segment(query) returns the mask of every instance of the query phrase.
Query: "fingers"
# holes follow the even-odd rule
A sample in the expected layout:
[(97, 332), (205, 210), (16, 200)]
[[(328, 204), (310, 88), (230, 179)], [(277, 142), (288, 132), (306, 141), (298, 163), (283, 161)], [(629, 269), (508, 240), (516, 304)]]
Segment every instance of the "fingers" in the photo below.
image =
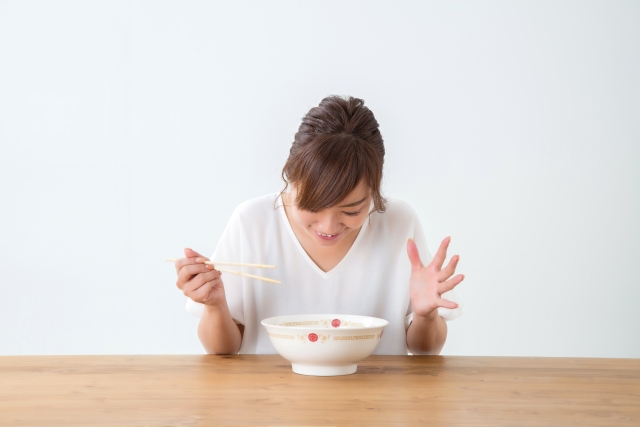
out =
[(179, 258), (175, 263), (176, 272), (180, 272), (181, 268), (186, 265), (197, 264), (201, 264), (210, 259), (201, 255), (197, 252), (189, 248), (185, 248), (184, 251), (187, 258)]
[(460, 274), (452, 278), (451, 279), (441, 283), (438, 286), (438, 292), (440, 295), (453, 289), (462, 281), (464, 280), (464, 275)]
[(178, 272), (177, 286), (182, 289), (185, 284), (191, 280), (196, 275), (201, 273), (205, 273), (211, 270), (206, 264), (200, 263), (195, 263), (191, 264), (187, 264), (181, 267)]
[(424, 267), (420, 259), (418, 250), (414, 240), (412, 239), (408, 239), (407, 244), (407, 253), (413, 270)]
[(442, 269), (438, 275), (438, 281), (442, 282), (450, 278), (455, 272), (455, 270), (459, 261), (460, 257), (459, 255), (454, 255), (450, 260), (446, 268)]
[(202, 255), (190, 248), (184, 248), (184, 252), (186, 257), (188, 258), (193, 257), (205, 257)]
[(189, 248), (184, 248), (185, 258), (180, 258), (175, 262), (175, 266), (178, 277), (176, 286), (182, 290), (184, 295), (192, 299), (193, 301), (202, 303), (206, 302), (213, 287), (223, 284), (220, 278), (221, 273), (215, 270), (214, 266), (203, 264), (210, 259)]
[(440, 307), (442, 307), (450, 309), (454, 309), (458, 307), (458, 303), (457, 305), (456, 303), (445, 299), (439, 298), (437, 302)]
[(451, 238), (447, 236), (441, 243), (439, 248), (430, 264), (435, 266), (438, 272), (440, 271), (444, 262), (446, 258), (446, 252), (449, 245)]
[(212, 270), (207, 272), (198, 274), (191, 280), (184, 285), (182, 289), (183, 293), (188, 296), (208, 282), (220, 278), (221, 273), (215, 270)]
[(195, 291), (190, 294), (189, 297), (196, 302), (202, 303), (206, 303), (214, 287), (219, 286), (223, 283), (219, 277), (205, 283)]

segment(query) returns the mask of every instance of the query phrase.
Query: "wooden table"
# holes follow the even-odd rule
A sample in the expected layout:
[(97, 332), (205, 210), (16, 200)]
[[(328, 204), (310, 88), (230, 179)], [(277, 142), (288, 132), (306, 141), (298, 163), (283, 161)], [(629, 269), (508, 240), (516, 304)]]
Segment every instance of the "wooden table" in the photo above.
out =
[(141, 425), (150, 426), (178, 425), (185, 426), (214, 425), (371, 425), (488, 426), (640, 426), (640, 359), (617, 359), (415, 356), (373, 356), (360, 363), (357, 374), (338, 377), (308, 377), (292, 373), (290, 364), (278, 356), (42, 356), (0, 357), (0, 426), (36, 425), (41, 426)]

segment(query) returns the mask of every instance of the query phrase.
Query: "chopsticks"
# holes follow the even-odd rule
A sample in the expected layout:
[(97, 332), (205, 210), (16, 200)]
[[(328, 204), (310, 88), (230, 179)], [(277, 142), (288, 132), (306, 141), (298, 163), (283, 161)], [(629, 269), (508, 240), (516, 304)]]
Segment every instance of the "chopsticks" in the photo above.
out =
[[(222, 265), (243, 266), (257, 268), (276, 268), (276, 265), (252, 264), (247, 263), (227, 262), (205, 261), (204, 264), (215, 265)], [(280, 281), (264, 277), (241, 272), (216, 267), (217, 271), (225, 272), (238, 275), (268, 282), (280, 284)], [(174, 258), (167, 258), (166, 261), (169, 262), (175, 262), (178, 260)]]
[(280, 281), (264, 277), (250, 274), (237, 271), (230, 270), (218, 268), (216, 268), (217, 271), (230, 273), (255, 279), (278, 284), (282, 283)]

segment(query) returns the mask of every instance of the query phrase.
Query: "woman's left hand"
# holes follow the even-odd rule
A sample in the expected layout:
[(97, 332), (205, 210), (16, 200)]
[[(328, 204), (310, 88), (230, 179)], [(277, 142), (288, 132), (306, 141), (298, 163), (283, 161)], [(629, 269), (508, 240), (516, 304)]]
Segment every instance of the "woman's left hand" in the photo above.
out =
[(446, 258), (446, 251), (450, 242), (450, 237), (446, 237), (442, 242), (430, 264), (425, 267), (421, 262), (416, 244), (413, 239), (409, 239), (407, 243), (407, 252), (412, 266), (412, 270), (410, 278), (410, 295), (414, 316), (417, 315), (427, 317), (433, 314), (438, 307), (453, 309), (458, 308), (457, 304), (451, 301), (441, 298), (442, 294), (454, 288), (464, 279), (464, 275), (459, 274), (452, 278), (450, 278), (455, 272), (456, 267), (460, 257), (457, 255), (453, 256), (446, 268), (442, 269), (443, 264)]

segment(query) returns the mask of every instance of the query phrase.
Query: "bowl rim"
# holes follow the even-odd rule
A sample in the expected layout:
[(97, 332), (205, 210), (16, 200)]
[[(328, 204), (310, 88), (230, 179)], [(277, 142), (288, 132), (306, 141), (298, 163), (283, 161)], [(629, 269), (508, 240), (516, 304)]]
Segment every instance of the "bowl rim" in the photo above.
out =
[(339, 318), (342, 316), (347, 316), (351, 317), (373, 319), (381, 321), (383, 324), (374, 326), (356, 327), (347, 326), (332, 330), (341, 330), (345, 331), (350, 330), (362, 330), (374, 328), (386, 328), (390, 323), (385, 319), (371, 316), (359, 315), (337, 314), (332, 314), (320, 313), (318, 314), (297, 314), (274, 316), (261, 320), (261, 324), (265, 326), (281, 328), (286, 328), (286, 330), (298, 330), (319, 329), (313, 325), (297, 326), (285, 326), (267, 323), (266, 322), (283, 317), (292, 317), (315, 316), (322, 316), (331, 317), (332, 319)]

